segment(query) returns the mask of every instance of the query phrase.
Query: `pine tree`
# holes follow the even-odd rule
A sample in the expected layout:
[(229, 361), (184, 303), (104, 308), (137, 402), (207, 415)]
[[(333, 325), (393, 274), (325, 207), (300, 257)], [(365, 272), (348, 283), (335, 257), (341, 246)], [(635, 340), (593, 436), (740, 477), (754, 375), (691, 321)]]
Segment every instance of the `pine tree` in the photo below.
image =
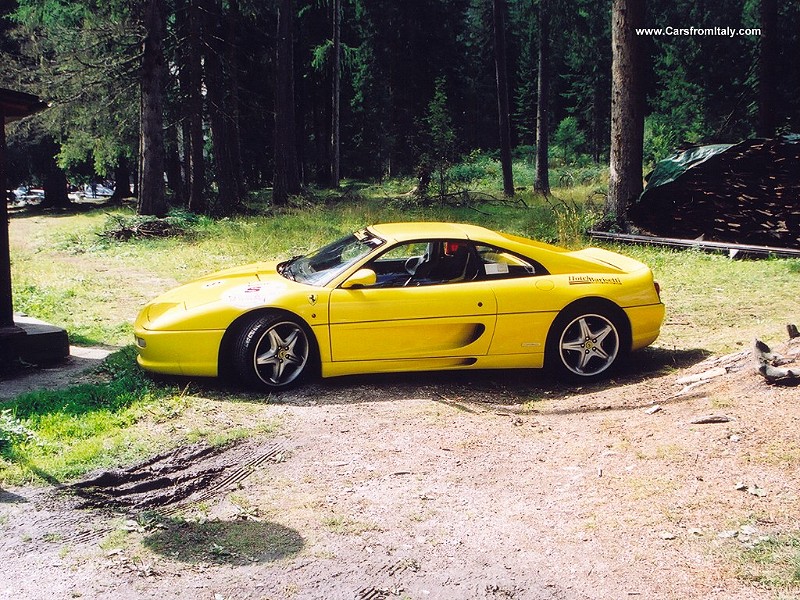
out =
[(644, 12), (644, 0), (613, 0), (612, 13), (612, 50), (613, 54), (612, 75), (611, 141), (609, 190), (606, 205), (606, 217), (619, 227), (626, 227), (625, 216), (628, 205), (639, 196), (643, 189), (642, 176), (643, 135), (644, 124), (643, 63), (641, 44), (635, 30), (642, 27)]
[(277, 23), (275, 107), (275, 166), (273, 186), (273, 204), (277, 206), (287, 205), (289, 195), (295, 195), (301, 193), (301, 186), (298, 168), (295, 114), (293, 39), (294, 5), (293, 0), (280, 0)]
[(166, 26), (166, 8), (164, 0), (145, 0), (142, 22), (145, 33), (140, 84), (140, 139), (139, 154), (138, 213), (142, 215), (164, 216), (167, 211), (164, 184), (165, 161), (164, 156), (164, 94), (166, 70), (164, 51), (164, 42)]
[(550, 195), (549, 172), (549, 132), (550, 88), (550, 53), (549, 22), (550, 16), (548, 0), (539, 0), (538, 64), (536, 136), (536, 154), (534, 190), (545, 195)]
[(514, 190), (512, 166), (510, 112), (508, 95), (506, 39), (506, 5), (504, 0), (493, 0), (493, 26), (498, 114), (501, 162), (503, 177), (503, 186), (504, 194), (509, 197), (514, 195)]

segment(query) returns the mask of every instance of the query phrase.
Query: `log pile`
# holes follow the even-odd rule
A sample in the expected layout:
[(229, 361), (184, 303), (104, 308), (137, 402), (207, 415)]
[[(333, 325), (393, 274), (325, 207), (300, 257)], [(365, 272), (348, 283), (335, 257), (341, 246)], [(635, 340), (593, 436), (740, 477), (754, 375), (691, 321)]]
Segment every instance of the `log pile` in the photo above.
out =
[[(628, 216), (635, 225), (654, 235), (729, 242), (800, 248), (800, 134), (773, 139), (748, 140), (728, 147), (715, 147), (703, 161), (682, 161), (682, 155), (660, 162), (650, 177), (648, 185), (638, 201), (630, 208)], [(675, 176), (663, 177), (663, 171), (674, 171)]]
[(117, 216), (113, 220), (115, 225), (97, 234), (102, 238), (119, 241), (128, 241), (132, 239), (140, 239), (181, 236), (186, 233), (185, 229), (172, 223), (169, 218), (138, 217), (133, 219)]
[(763, 376), (768, 383), (783, 385), (800, 385), (800, 366), (796, 364), (800, 358), (800, 345), (791, 343), (800, 341), (800, 334), (796, 325), (792, 324), (786, 326), (790, 337), (790, 343), (787, 357), (773, 352), (769, 346), (758, 339), (754, 340), (753, 353), (757, 372)]

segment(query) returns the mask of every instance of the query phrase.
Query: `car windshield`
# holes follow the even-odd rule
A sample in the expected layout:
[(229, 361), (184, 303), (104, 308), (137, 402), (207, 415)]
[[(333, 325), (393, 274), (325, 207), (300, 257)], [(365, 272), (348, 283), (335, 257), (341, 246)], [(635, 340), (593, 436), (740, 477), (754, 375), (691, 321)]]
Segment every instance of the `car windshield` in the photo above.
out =
[(361, 230), (331, 243), (304, 256), (299, 256), (278, 265), (278, 272), (286, 278), (312, 285), (324, 286), (351, 266), (368, 255), (377, 247), (383, 244), (384, 240), (376, 237), (366, 230)]

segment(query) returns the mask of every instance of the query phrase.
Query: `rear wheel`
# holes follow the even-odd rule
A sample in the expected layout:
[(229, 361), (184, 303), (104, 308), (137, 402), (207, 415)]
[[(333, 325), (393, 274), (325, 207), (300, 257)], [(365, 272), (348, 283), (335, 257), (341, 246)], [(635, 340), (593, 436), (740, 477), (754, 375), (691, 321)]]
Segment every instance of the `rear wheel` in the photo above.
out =
[(237, 375), (251, 386), (271, 390), (285, 389), (298, 383), (306, 377), (315, 358), (315, 347), (312, 340), (312, 335), (301, 322), (292, 317), (279, 314), (256, 317), (243, 328), (233, 345), (233, 363)]
[(590, 381), (601, 378), (611, 372), (615, 368), (626, 351), (627, 338), (624, 318), (607, 308), (593, 305), (566, 309), (555, 320), (548, 336), (546, 352), (546, 367), (564, 378), (582, 381)]

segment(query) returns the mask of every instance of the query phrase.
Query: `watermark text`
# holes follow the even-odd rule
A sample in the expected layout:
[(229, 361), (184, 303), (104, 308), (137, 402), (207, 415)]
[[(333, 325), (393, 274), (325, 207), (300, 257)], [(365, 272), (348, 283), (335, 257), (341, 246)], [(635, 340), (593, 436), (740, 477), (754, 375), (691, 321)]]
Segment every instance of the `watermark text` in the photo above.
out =
[(743, 28), (721, 27), (697, 28), (699, 27), (675, 27), (670, 26), (663, 28), (637, 28), (635, 33), (639, 36), (648, 36), (652, 37), (667, 36), (722, 36), (726, 37), (749, 36), (760, 36), (762, 31), (758, 28)]

